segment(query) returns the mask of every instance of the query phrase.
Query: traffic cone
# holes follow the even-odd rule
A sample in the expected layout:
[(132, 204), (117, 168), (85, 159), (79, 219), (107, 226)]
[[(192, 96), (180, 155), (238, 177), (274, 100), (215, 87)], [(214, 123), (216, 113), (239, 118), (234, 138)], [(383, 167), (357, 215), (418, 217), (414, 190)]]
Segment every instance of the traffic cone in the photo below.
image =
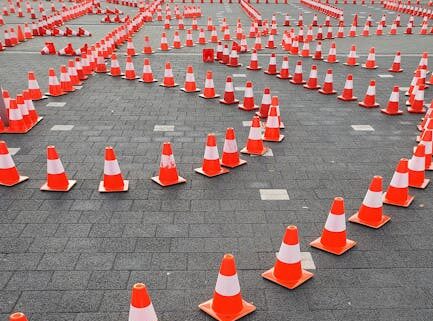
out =
[(44, 95), (43, 96), (38, 83), (34, 73), (33, 71), (29, 71), (28, 74), (28, 87), (31, 99), (34, 101), (40, 100), (48, 98), (48, 97)]
[(221, 60), (219, 62), (222, 64), (228, 64), (230, 59), (230, 53), (228, 47), (228, 45), (224, 45), (223, 51), (221, 56)]
[(140, 78), (136, 75), (135, 69), (133, 63), (133, 61), (131, 56), (127, 56), (126, 62), (125, 73), (125, 75), (121, 78), (128, 80), (135, 80)]
[(76, 69), (74, 60), (68, 60), (68, 65), (67, 67), (69, 76), (71, 80), (72, 85), (75, 86), (81, 86), (82, 84), (82, 82), (80, 80)]
[(241, 154), (242, 153), (253, 155), (259, 155), (261, 156), (265, 154), (269, 149), (268, 147), (264, 146), (262, 138), (261, 131), (260, 119), (257, 115), (252, 118), (252, 123), (250, 129), (248, 138), (246, 146), (241, 150)]
[(301, 50), (301, 53), (298, 55), (303, 58), (307, 58), (311, 57), (310, 51), (309, 42), (305, 42), (304, 41), (303, 46)]
[(381, 109), (381, 112), (386, 114), (389, 115), (399, 115), (403, 114), (403, 110), (399, 110), (399, 88), (398, 86), (394, 86), (393, 90), (390, 96), (386, 109)]
[(262, 277), (289, 289), (294, 289), (307, 281), (313, 277), (312, 273), (302, 269), (301, 260), (300, 244), (299, 241), (298, 230), (296, 226), (291, 225), (286, 227), (285, 233), (282, 240), (280, 248), (276, 256), (276, 261), (273, 267), (262, 274)]
[(201, 91), (199, 90), (201, 89), (197, 88), (195, 79), (194, 74), (193, 67), (191, 66), (187, 66), (186, 76), (184, 84), (184, 86), (181, 90), (188, 93), (197, 92)]
[(223, 95), (223, 99), (220, 99), (219, 102), (223, 104), (230, 105), (234, 104), (238, 104), (239, 102), (240, 101), (235, 98), (234, 88), (233, 86), (232, 77), (228, 76), (227, 75), (226, 79), (224, 97)]
[(123, 74), (120, 67), (117, 57), (117, 56), (114, 52), (111, 56), (111, 61), (110, 72), (107, 74), (113, 77), (115, 77), (122, 76)]
[(129, 180), (124, 180), (113, 148), (111, 147), (106, 147), (105, 150), (104, 175), (103, 179), (100, 183), (99, 188), (99, 192), (123, 192), (128, 191), (129, 185)]
[(284, 139), (284, 135), (280, 134), (280, 126), (276, 108), (275, 106), (271, 106), (269, 112), (266, 122), (265, 129), (262, 139), (265, 141), (280, 142)]
[(296, 65), (294, 75), (293, 73), (292, 79), (288, 80), (290, 81), (290, 83), (298, 85), (307, 83), (303, 80), (302, 65), (302, 61), (298, 61)]
[(261, 68), (258, 63), (257, 52), (256, 48), (255, 50), (254, 48), (251, 54), (250, 64), (246, 68), (250, 70), (260, 70)]
[(53, 68), (50, 68), (49, 71), (49, 85), (48, 92), (45, 94), (48, 96), (53, 96), (55, 97), (60, 96), (65, 94), (60, 84)]
[(425, 179), (425, 146), (419, 143), (415, 148), (412, 158), (408, 162), (409, 186), (422, 189), (426, 188), (430, 181), (430, 179)]
[(336, 94), (336, 92), (333, 88), (333, 76), (332, 69), (328, 69), (325, 78), (322, 88), (317, 91), (320, 93), (326, 95)]
[(343, 63), (344, 65), (351, 66), (358, 66), (359, 64), (357, 61), (356, 46), (354, 45), (352, 45), (349, 54), (345, 63)]
[(183, 48), (182, 44), (180, 40), (179, 33), (178, 31), (175, 31), (174, 36), (173, 44), (172, 48), (176, 49), (180, 49)]
[(375, 108), (380, 106), (379, 103), (376, 102), (376, 92), (375, 88), (376, 84), (375, 80), (371, 80), (364, 99), (363, 101), (358, 103), (358, 105), (363, 107), (366, 108)]
[(133, 285), (132, 290), (131, 297), (129, 314), (128, 321), (157, 321), (158, 319), (153, 305), (145, 284), (141, 283), (137, 283)]
[(163, 82), (159, 84), (160, 86), (167, 87), (175, 87), (179, 85), (176, 83), (175, 82), (171, 66), (170, 62), (166, 62), (165, 65), (164, 75)]
[(269, 33), (267, 45), (265, 47), (269, 49), (276, 49), (277, 47), (275, 46), (274, 35), (270, 34)]
[(24, 102), (28, 111), (32, 124), (33, 127), (35, 125), (43, 119), (43, 117), (40, 117), (37, 112), (34, 106), (33, 102), (30, 97), (30, 94), (28, 90), (24, 90), (23, 93)]
[(248, 111), (254, 110), (260, 108), (255, 104), (253, 90), (253, 85), (251, 81), (247, 81), (246, 84), (243, 101), (242, 103), (239, 103), (238, 108), (243, 110)]
[(154, 52), (151, 46), (150, 41), (148, 36), (144, 36), (144, 44), (143, 53), (146, 54), (153, 54)]
[(415, 92), (413, 101), (410, 106), (407, 109), (409, 113), (416, 113), (420, 114), (421, 113), (425, 113), (424, 102), (424, 90), (425, 86), (422, 84), (420, 84)]
[(75, 89), (72, 84), (67, 68), (65, 65), (61, 65), (60, 82), (61, 87), (64, 92), (71, 92), (75, 91)]
[(5, 141), (0, 141), (0, 185), (10, 187), (20, 183), (28, 179), (28, 177), (20, 175), (16, 166), (9, 152), (7, 145)]
[(269, 111), (271, 104), (272, 101), (270, 92), (270, 88), (264, 88), (261, 104), (260, 108), (258, 112), (255, 114), (261, 118), (267, 118), (269, 113)]
[(167, 33), (163, 32), (161, 37), (160, 46), (159, 50), (162, 51), (169, 51), (170, 49), (170, 47), (169, 47), (167, 39), (166, 34)]
[(131, 37), (128, 37), (127, 42), (127, 49), (125, 55), (128, 56), (136, 56), (137, 54)]
[(228, 67), (238, 67), (243, 65), (238, 62), (239, 57), (236, 49), (232, 48), (229, 58), (229, 62), (227, 64)]
[(291, 78), (289, 70), (289, 61), (287, 56), (284, 56), (283, 59), (282, 63), (281, 68), (278, 75), (276, 77), (280, 79), (289, 79)]
[(407, 207), (413, 202), (414, 196), (409, 195), (409, 188), (408, 160), (404, 158), (401, 158), (396, 168), (389, 186), (387, 190), (383, 196), (383, 203), (396, 206)]
[(371, 182), (368, 190), (358, 211), (352, 216), (348, 220), (348, 221), (366, 226), (377, 229), (381, 227), (385, 224), (390, 221), (390, 217), (383, 214), (382, 185), (382, 176), (374, 176)]
[(103, 54), (101, 53), (103, 52), (99, 51), (98, 52), (96, 60), (96, 68), (95, 72), (98, 73), (107, 73), (107, 69)]
[(206, 76), (205, 85), (203, 93), (203, 94), (198, 95), (202, 98), (207, 99), (211, 99), (220, 97), (220, 95), (216, 94), (214, 86), (213, 75), (212, 71), (207, 71)]
[(146, 83), (150, 83), (157, 82), (158, 80), (154, 78), (149, 59), (145, 58), (144, 61), (143, 66), (142, 77), (138, 80), (141, 82)]
[(336, 49), (336, 43), (334, 42), (332, 42), (329, 51), (327, 59), (325, 59), (322, 61), (329, 63), (338, 63)]
[(362, 64), (362, 67), (368, 69), (376, 69), (379, 67), (376, 65), (375, 56), (375, 48), (373, 47), (371, 47), (368, 55), (367, 60), (365, 64)]
[(162, 152), (160, 162), (159, 175), (151, 178), (155, 182), (162, 186), (170, 186), (187, 182), (184, 178), (179, 176), (178, 173), (170, 142), (164, 142), (162, 148)]
[(269, 66), (268, 64), (268, 69), (263, 72), (267, 74), (270, 75), (276, 75), (277, 73), (276, 56), (275, 52), (274, 54), (273, 52), (270, 57)]
[(16, 99), (10, 99), (9, 104), (8, 115), (9, 113), (9, 126), (5, 128), (4, 127), (3, 133), (22, 134), (27, 133), (31, 128), (31, 126), (28, 126), (26, 120), (25, 120), (20, 108), (19, 107)]
[(20, 110), (26, 127), (27, 129), (28, 130), (32, 128), (34, 124), (33, 123), (26, 105), (24, 99), (23, 95), (19, 94), (16, 96), (16, 100), (17, 106)]
[(318, 85), (317, 66), (315, 65), (311, 65), (311, 68), (309, 78), (307, 82), (303, 87), (309, 89), (315, 90), (320, 89), (320, 85)]
[(387, 70), (390, 72), (401, 72), (404, 70), (401, 67), (401, 56), (400, 51), (397, 51), (392, 64), (390, 68), (390, 69)]
[(188, 28), (187, 32), (185, 44), (186, 47), (193, 47), (195, 46), (192, 35), (192, 31), (189, 29)]
[(226, 133), (221, 161), (222, 166), (230, 168), (234, 168), (243, 165), (247, 163), (246, 161), (240, 158), (236, 140), (234, 128), (227, 128)]
[(221, 167), (220, 163), (216, 137), (215, 134), (211, 133), (212, 134), (208, 134), (207, 139), (204, 156), (202, 164), (202, 167), (194, 169), (197, 173), (199, 173), (208, 177), (214, 177), (223, 174), (229, 173), (229, 170)]
[(202, 45), (208, 44), (207, 43), (204, 30), (205, 29), (201, 28), (199, 34), (198, 41), (195, 43)]
[(315, 60), (323, 60), (322, 53), (322, 43), (321, 41), (317, 41), (315, 52), (312, 59)]
[(62, 163), (56, 150), (55, 146), (47, 146), (47, 182), (39, 189), (42, 191), (67, 192), (76, 184), (76, 180), (68, 180), (68, 178)]
[(429, 129), (426, 129), (420, 136), (420, 144), (425, 146), (425, 170), (433, 170), (432, 156), (433, 152), (433, 131)]
[(340, 255), (344, 253), (355, 246), (356, 242), (347, 238), (346, 233), (345, 211), (344, 206), (344, 202), (343, 198), (339, 197), (335, 197), (321, 236), (309, 244), (311, 246), (319, 249), (336, 255)]

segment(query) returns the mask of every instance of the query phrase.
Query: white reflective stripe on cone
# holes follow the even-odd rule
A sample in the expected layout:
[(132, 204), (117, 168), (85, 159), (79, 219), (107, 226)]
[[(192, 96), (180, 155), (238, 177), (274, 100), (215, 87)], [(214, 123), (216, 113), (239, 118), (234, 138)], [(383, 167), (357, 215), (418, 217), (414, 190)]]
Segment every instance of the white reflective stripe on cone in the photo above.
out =
[(29, 80), (28, 83), (29, 89), (39, 89), (39, 88), (38, 84), (36, 80)]
[(260, 128), (256, 127), (251, 127), (249, 133), (249, 139), (254, 140), (261, 140), (261, 133)]
[(22, 114), (20, 110), (21, 109), (15, 108), (17, 109), (9, 109), (9, 120), (13, 121), (18, 120), (22, 120)]
[(279, 128), (279, 121), (277, 116), (269, 116), (267, 119), (266, 123), (266, 127), (271, 128)]
[(232, 140), (226, 139), (224, 143), (223, 150), (224, 152), (229, 153), (234, 153), (238, 151), (238, 149), (237, 145), (236, 140)]
[(230, 276), (225, 276), (219, 273), (215, 288), (215, 291), (219, 294), (223, 296), (234, 296), (240, 293), (240, 287), (238, 278), (237, 274)]
[(47, 160), (47, 173), (50, 174), (61, 174), (65, 172), (64, 168), (60, 159), (55, 159), (57, 160)]
[(137, 308), (131, 305), (130, 308), (129, 314), (128, 321), (156, 321), (158, 320), (152, 303), (150, 303), (147, 307), (141, 308)]
[(186, 82), (195, 82), (195, 79), (194, 74), (190, 73), (187, 73), (186, 78)]
[(267, 94), (266, 94), (264, 95), (263, 96), (262, 101), (261, 103), (266, 105), (270, 105), (272, 101), (271, 96)]
[(213, 79), (206, 79), (205, 82), (205, 88), (214, 88), (214, 86)]
[(390, 187), (391, 186), (399, 188), (407, 188), (408, 186), (408, 173), (403, 173), (395, 172), (390, 183)]
[(247, 97), (253, 97), (253, 91), (252, 87), (246, 87), (245, 90), (244, 96)]
[(367, 91), (366, 95), (371, 96), (375, 95), (375, 86), (369, 86)]
[(345, 219), (345, 215), (343, 214), (337, 215), (330, 213), (329, 214), (327, 220), (325, 224), (325, 229), (331, 232), (342, 232), (346, 230)]
[(219, 159), (219, 155), (218, 151), (217, 146), (206, 146), (205, 150), (204, 159), (209, 160), (215, 160)]
[(292, 264), (297, 263), (301, 261), (300, 247), (299, 243), (295, 245), (291, 245), (285, 244), (284, 241), (281, 245), (279, 252), (277, 254), (277, 259), (282, 262), (288, 264)]
[(333, 81), (333, 75), (329, 73), (327, 73), (325, 77), (325, 81), (323, 82), (328, 83), (332, 83)]
[(160, 167), (165, 168), (175, 168), (176, 166), (175, 161), (173, 155), (161, 155), (160, 166)]
[(383, 204), (382, 199), (382, 192), (376, 192), (369, 190), (368, 190), (364, 198), (362, 204), (370, 208), (378, 208), (382, 207)]
[(392, 92), (390, 97), (390, 101), (394, 102), (398, 102), (399, 100), (399, 93), (397, 92)]
[(52, 85), (59, 85), (59, 84), (58, 80), (56, 76), (49, 76), (49, 84)]
[(0, 169), (7, 169), (15, 167), (14, 161), (13, 160), (9, 153), (6, 155), (2, 154), (1, 156), (0, 154)]
[(107, 175), (117, 175), (121, 173), (120, 167), (119, 166), (117, 160), (111, 160), (109, 161), (105, 160), (104, 165), (104, 174)]
[(233, 83), (231, 82), (226, 82), (225, 88), (225, 92), (232, 92), (234, 91), (233, 87)]
[(417, 171), (424, 171), (425, 169), (425, 157), (412, 156), (408, 163), (408, 167), (410, 170)]
[(421, 141), (420, 144), (425, 146), (425, 153), (426, 155), (430, 155), (432, 153), (433, 147), (433, 143), (430, 141), (426, 142), (428, 141)]
[(353, 89), (353, 80), (346, 80), (345, 87), (345, 89)]
[(166, 69), (164, 73), (164, 77), (167, 78), (173, 78), (173, 76), (172, 69)]

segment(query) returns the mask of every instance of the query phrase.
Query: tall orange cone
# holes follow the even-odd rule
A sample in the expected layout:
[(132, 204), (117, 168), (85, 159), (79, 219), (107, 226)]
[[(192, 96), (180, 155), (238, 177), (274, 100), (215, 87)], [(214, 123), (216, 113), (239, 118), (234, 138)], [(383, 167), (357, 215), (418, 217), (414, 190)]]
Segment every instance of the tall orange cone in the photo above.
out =
[(120, 67), (117, 57), (117, 56), (114, 52), (111, 56), (111, 61), (110, 72), (107, 74), (113, 77), (115, 77), (122, 76), (123, 74)]
[(317, 41), (315, 52), (312, 59), (315, 60), (323, 60), (322, 53), (322, 43), (321, 41)]
[(214, 177), (223, 174), (229, 173), (229, 170), (222, 168), (220, 163), (216, 137), (213, 133), (207, 135), (207, 139), (204, 156), (202, 164), (202, 167), (194, 169), (197, 173), (199, 173), (208, 177)]
[(179, 85), (176, 83), (175, 82), (171, 66), (170, 62), (166, 62), (165, 65), (164, 75), (163, 82), (159, 84), (160, 86), (167, 87), (175, 87)]
[(122, 76), (123, 79), (130, 80), (135, 80), (139, 78), (136, 74), (135, 69), (133, 63), (133, 61), (131, 56), (127, 56), (126, 63), (125, 72), (124, 76)]
[(132, 289), (130, 305), (128, 321), (157, 321), (158, 319), (151, 300), (146, 287), (144, 283), (137, 283), (133, 285)]
[(290, 83), (298, 85), (307, 83), (303, 79), (302, 65), (302, 61), (298, 61), (296, 65), (295, 70), (293, 74), (292, 79), (288, 80), (290, 81)]
[(269, 111), (271, 104), (272, 100), (270, 92), (270, 88), (264, 88), (261, 104), (260, 108), (258, 112), (255, 114), (261, 118), (267, 118), (269, 113)]
[(400, 51), (397, 51), (392, 64), (390, 68), (390, 69), (387, 70), (390, 72), (401, 72), (404, 70), (401, 67), (401, 55)]
[(242, 103), (239, 103), (238, 108), (243, 110), (248, 111), (259, 109), (259, 107), (255, 104), (253, 90), (253, 85), (251, 81), (247, 81), (246, 84), (243, 101)]
[(389, 115), (399, 115), (403, 114), (403, 110), (399, 110), (399, 88), (398, 86), (394, 86), (388, 102), (387, 107), (386, 109), (381, 109), (381, 112), (386, 114)]
[(359, 105), (360, 106), (366, 108), (375, 108), (380, 106), (379, 103), (376, 102), (376, 91), (375, 86), (376, 88), (376, 84), (375, 80), (371, 80), (364, 99), (363, 101), (358, 103)]
[(141, 82), (146, 83), (150, 83), (157, 82), (158, 80), (154, 78), (149, 59), (145, 58), (143, 63), (143, 67), (142, 76), (139, 80)]
[(263, 72), (269, 75), (276, 75), (277, 73), (276, 55), (275, 53), (272, 53), (270, 57), (270, 58), (267, 70), (266, 70)]
[(261, 156), (265, 154), (269, 149), (268, 147), (264, 146), (262, 138), (261, 131), (260, 119), (258, 116), (254, 116), (252, 120), (252, 121), (246, 146), (241, 150), (241, 154), (242, 153), (253, 155), (259, 155)]
[(309, 78), (307, 82), (303, 87), (308, 89), (317, 90), (315, 89), (320, 89), (320, 85), (318, 85), (317, 66), (315, 65), (311, 65), (311, 68)]
[(239, 102), (240, 101), (235, 98), (234, 88), (233, 85), (232, 78), (231, 76), (227, 76), (226, 79), (224, 97), (223, 95), (223, 99), (220, 99), (219, 102), (223, 104), (230, 105), (234, 104), (238, 104)]
[(205, 86), (202, 94), (198, 95), (202, 98), (209, 99), (217, 98), (221, 96), (217, 94), (216, 95), (213, 79), (213, 75), (212, 71), (207, 71), (206, 75)]
[(262, 274), (262, 277), (289, 289), (294, 289), (307, 281), (313, 277), (312, 273), (302, 269), (301, 262), (301, 256), (298, 230), (296, 226), (291, 225), (286, 227), (285, 233), (282, 240), (280, 248), (277, 254), (275, 263), (273, 267)]
[(42, 95), (40, 88), (34, 73), (33, 71), (29, 71), (28, 74), (28, 87), (30, 94), (32, 100), (35, 101), (48, 98), (47, 96)]
[(10, 154), (7, 146), (5, 141), (0, 141), (0, 185), (10, 187), (20, 183), (28, 179), (28, 177), (20, 175)]
[(184, 178), (179, 176), (178, 173), (170, 142), (164, 142), (162, 148), (162, 152), (160, 162), (159, 175), (151, 178), (155, 182), (162, 186), (170, 186), (187, 182)]
[(226, 167), (233, 168), (243, 165), (247, 163), (246, 161), (240, 158), (235, 135), (235, 132), (233, 128), (227, 128), (226, 133), (221, 161), (221, 165)]
[(350, 74), (348, 74), (346, 78), (345, 85), (342, 94), (337, 97), (339, 99), (345, 101), (352, 101), (357, 100), (357, 97), (353, 96), (353, 76)]
[(269, 114), (267, 118), (263, 138), (264, 141), (280, 142), (284, 139), (284, 135), (280, 134), (280, 125), (277, 112), (277, 107), (275, 106), (271, 106), (269, 112)]
[(213, 298), (199, 305), (200, 309), (214, 318), (219, 321), (235, 321), (255, 311), (256, 307), (253, 305), (243, 300), (237, 273), (236, 268), (235, 259), (232, 254), (225, 254), (222, 260), (213, 296)]
[(318, 92), (322, 94), (327, 95), (336, 94), (336, 92), (333, 88), (333, 74), (332, 69), (328, 69), (326, 74), (324, 82), (322, 87)]
[(368, 69), (376, 69), (379, 67), (376, 65), (375, 52), (375, 48), (373, 47), (371, 47), (368, 55), (367, 60), (365, 64), (362, 64), (362, 67)]
[(55, 69), (51, 68), (49, 70), (49, 88), (47, 93), (45, 94), (49, 96), (55, 96), (53, 97), (64, 95), (65, 93), (62, 88), (55, 73)]
[(129, 186), (129, 180), (124, 180), (113, 148), (111, 147), (106, 147), (105, 150), (104, 173), (103, 181), (100, 182), (99, 188), (99, 192), (124, 192), (128, 190)]
[(408, 165), (409, 182), (409, 186), (422, 189), (426, 188), (430, 181), (430, 179), (425, 179), (425, 146), (422, 144), (418, 144), (415, 148), (412, 158), (409, 160)]
[(56, 150), (55, 146), (47, 146), (47, 180), (45, 184), (39, 189), (43, 191), (65, 192), (69, 191), (77, 182), (74, 180), (68, 180), (68, 178), (62, 163)]
[(310, 243), (310, 246), (314, 247), (327, 252), (337, 255), (341, 255), (355, 246), (356, 242), (347, 238), (345, 216), (344, 202), (343, 198), (339, 197), (335, 197), (321, 236), (317, 239)]
[(408, 160), (403, 158), (399, 162), (394, 173), (391, 181), (389, 186), (387, 190), (383, 196), (383, 202), (386, 204), (404, 207), (408, 207), (413, 202), (414, 196), (409, 195), (409, 190), (408, 186), (409, 182), (408, 165)]
[(184, 86), (181, 90), (188, 93), (197, 92), (201, 91), (200, 90), (197, 86), (196, 83), (193, 68), (193, 66), (189, 65), (188, 67), (187, 65), (186, 75), (185, 79)]
[(161, 38), (160, 46), (159, 50), (164, 51), (169, 51), (170, 49), (166, 35), (165, 31), (164, 33), (163, 31)]
[(390, 221), (390, 217), (383, 214), (383, 205), (382, 180), (382, 176), (374, 176), (371, 182), (368, 190), (358, 211), (352, 216), (348, 220), (353, 223), (357, 223), (363, 225), (373, 228), (380, 228), (385, 224)]
[(137, 54), (131, 37), (128, 37), (127, 42), (127, 49), (125, 55), (128, 56), (136, 56)]

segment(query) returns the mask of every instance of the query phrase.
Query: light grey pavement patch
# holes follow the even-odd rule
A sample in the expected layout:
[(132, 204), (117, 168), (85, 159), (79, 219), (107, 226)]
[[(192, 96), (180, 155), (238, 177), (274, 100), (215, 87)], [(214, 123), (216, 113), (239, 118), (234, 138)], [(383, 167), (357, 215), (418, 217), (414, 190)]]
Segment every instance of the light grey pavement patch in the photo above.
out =
[(233, 74), (233, 77), (236, 78), (246, 78), (246, 74)]
[(51, 102), (47, 104), (46, 107), (64, 107), (66, 104), (66, 102)]
[(383, 78), (394, 78), (394, 76), (390, 74), (379, 74), (378, 77)]
[(352, 130), (359, 131), (374, 131), (374, 128), (372, 126), (368, 125), (352, 125), (350, 126), (354, 129)]
[(314, 261), (310, 252), (301, 252), (301, 260), (302, 268), (309, 270), (315, 270), (316, 268)]
[(74, 127), (74, 125), (54, 125), (51, 129), (51, 131), (69, 131), (73, 129)]
[(237, 91), (245, 91), (245, 87), (234, 87), (234, 90)]
[(20, 150), (20, 148), (14, 148), (8, 147), (8, 152), (9, 150), (10, 155), (16, 155)]
[(174, 131), (174, 125), (156, 125), (155, 124), (153, 132), (154, 131), (155, 132), (170, 132)]
[(259, 189), (261, 200), (289, 200), (289, 196), (286, 189)]

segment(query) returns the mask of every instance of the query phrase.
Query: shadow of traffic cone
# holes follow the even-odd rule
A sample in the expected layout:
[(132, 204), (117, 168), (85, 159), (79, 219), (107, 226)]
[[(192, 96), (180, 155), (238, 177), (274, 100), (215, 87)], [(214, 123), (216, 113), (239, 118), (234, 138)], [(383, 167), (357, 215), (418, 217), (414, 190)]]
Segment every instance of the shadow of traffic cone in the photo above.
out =
[(28, 179), (28, 177), (20, 175), (16, 166), (10, 154), (7, 146), (5, 141), (0, 141), (0, 185), (10, 187), (18, 184)]
[(240, 158), (235, 135), (235, 132), (233, 128), (227, 128), (226, 133), (221, 161), (221, 165), (225, 167), (234, 168), (243, 165), (248, 162)]
[(302, 63), (302, 61), (298, 61), (296, 65), (294, 73), (292, 77), (293, 78), (289, 80), (290, 82), (290, 83), (298, 85), (304, 84), (307, 82), (303, 80)]
[(158, 319), (151, 300), (146, 287), (144, 283), (137, 283), (133, 285), (132, 289), (130, 305), (128, 321), (157, 321)]
[(379, 103), (376, 103), (376, 91), (375, 86), (376, 88), (376, 84), (375, 80), (371, 80), (364, 99), (363, 101), (358, 103), (359, 106), (366, 108), (375, 108), (380, 106)]
[(348, 221), (366, 226), (377, 229), (381, 227), (385, 224), (390, 221), (390, 217), (383, 214), (383, 203), (382, 196), (383, 198), (382, 187), (382, 176), (374, 176), (371, 182), (368, 190), (358, 211), (352, 216), (348, 220)]
[(226, 79), (224, 97), (223, 95), (223, 99), (220, 99), (219, 102), (223, 104), (230, 105), (234, 104), (238, 104), (239, 102), (240, 101), (235, 98), (234, 88), (233, 86), (232, 77), (228, 76), (227, 75)]
[(193, 68), (190, 64), (190, 66), (187, 66), (186, 75), (185, 79), (184, 86), (181, 90), (188, 93), (198, 92), (201, 90), (198, 88), (197, 87), (194, 74)]
[(202, 167), (194, 169), (197, 173), (204, 175), (208, 177), (214, 177), (223, 174), (229, 173), (229, 170), (222, 168), (220, 163), (216, 137), (215, 134), (211, 133), (212, 134), (208, 134), (207, 139), (204, 156), (202, 164)]
[(271, 99), (270, 88), (264, 88), (262, 99), (259, 111), (255, 114), (261, 118), (267, 118), (269, 113), (269, 111), (271, 104)]
[(287, 56), (284, 56), (283, 59), (282, 63), (281, 68), (277, 76), (276, 77), (280, 79), (289, 79), (291, 78), (289, 70), (289, 61)]
[(160, 162), (159, 175), (151, 178), (155, 182), (162, 186), (170, 186), (186, 182), (186, 180), (178, 175), (178, 173), (170, 142), (164, 142), (162, 148), (162, 152)]
[(212, 99), (220, 97), (220, 95), (216, 94), (214, 86), (213, 78), (213, 74), (212, 71), (207, 71), (206, 75), (205, 86), (203, 92), (203, 94), (200, 94), (199, 97), (206, 99)]
[(164, 75), (163, 82), (159, 84), (160, 86), (167, 87), (175, 87), (179, 85), (176, 83), (175, 82), (171, 66), (170, 62), (166, 62), (165, 65)]
[(128, 191), (129, 185), (129, 180), (124, 180), (113, 148), (111, 147), (106, 147), (105, 150), (104, 173), (103, 181), (100, 182), (99, 188), (99, 192), (124, 192)]
[(339, 197), (335, 197), (332, 204), (330, 211), (321, 236), (317, 239), (310, 243), (310, 246), (314, 247), (327, 252), (337, 255), (341, 255), (355, 246), (356, 242), (347, 238), (346, 233), (345, 211), (344, 206), (344, 202), (343, 198)]
[(276, 262), (272, 268), (262, 274), (262, 277), (289, 289), (294, 289), (307, 281), (313, 277), (312, 273), (302, 269), (301, 260), (300, 244), (299, 241), (298, 230), (296, 226), (291, 225), (286, 227), (285, 233), (282, 240), (280, 248), (276, 256)]
[(425, 189), (431, 180), (425, 178), (425, 145), (420, 144), (415, 147), (415, 150), (412, 157), (408, 162), (409, 186), (414, 188)]
[(270, 57), (270, 58), (267, 70), (264, 71), (265, 74), (272, 75), (276, 75), (277, 73), (276, 56), (275, 52), (274, 54), (273, 52)]
[(34, 101), (40, 100), (48, 98), (47, 96), (42, 95), (40, 88), (34, 73), (33, 71), (29, 71), (28, 74), (28, 87), (31, 99)]
[(257, 155), (261, 156), (265, 154), (269, 149), (268, 147), (264, 146), (262, 138), (261, 131), (260, 119), (257, 115), (252, 118), (252, 123), (250, 129), (248, 138), (246, 146), (241, 150), (241, 154), (242, 153), (253, 155)]
[(151, 83), (159, 81), (158, 80), (154, 78), (149, 59), (145, 58), (143, 63), (143, 67), (142, 76), (139, 80), (139, 82), (147, 83)]
[(318, 92), (325, 95), (329, 95), (336, 94), (336, 92), (333, 88), (333, 74), (332, 69), (328, 69), (326, 74), (324, 82), (322, 88), (318, 90)]
[(243, 101), (242, 103), (239, 103), (238, 108), (243, 110), (248, 111), (259, 109), (259, 107), (255, 104), (253, 90), (253, 85), (251, 81), (247, 81), (246, 84)]
[(266, 121), (265, 130), (262, 139), (265, 141), (277, 142), (281, 142), (284, 138), (284, 137), (285, 136), (280, 134), (280, 124), (277, 113), (277, 107), (275, 106), (271, 106), (269, 112), (269, 114)]
[(362, 67), (368, 69), (376, 69), (379, 67), (376, 65), (375, 54), (375, 48), (373, 47), (371, 47), (368, 55), (367, 60), (365, 64), (362, 64)]
[(117, 56), (114, 52), (111, 56), (111, 59), (110, 72), (107, 74), (113, 77), (115, 77), (122, 76), (123, 74), (120, 67), (117, 57)]
[(358, 66), (359, 64), (357, 61), (358, 56), (357, 55), (356, 50), (356, 46), (354, 45), (352, 45), (348, 56), (346, 62), (344, 63), (343, 64), (347, 66)]
[(254, 50), (252, 51), (249, 65), (246, 68), (249, 70), (261, 70), (261, 68), (258, 63), (257, 51), (256, 49), (252, 49)]
[(68, 180), (68, 178), (62, 163), (56, 150), (54, 146), (47, 146), (47, 180), (45, 184), (39, 189), (42, 191), (67, 192), (76, 184), (76, 180)]
[(240, 288), (234, 256), (230, 254), (225, 254), (222, 260), (213, 296), (213, 298), (199, 305), (200, 309), (218, 321), (235, 321), (255, 311), (256, 307), (253, 305), (243, 300)]
[(407, 207), (413, 202), (414, 196), (409, 195), (409, 190), (408, 186), (409, 182), (408, 165), (408, 160), (403, 158), (399, 162), (394, 173), (391, 181), (389, 186), (387, 190), (383, 196), (383, 203), (396, 206)]
[(389, 115), (399, 115), (403, 114), (403, 110), (399, 110), (399, 88), (398, 86), (394, 86), (393, 90), (390, 96), (386, 109), (381, 109), (381, 112), (386, 114)]
[(65, 94), (65, 92), (63, 91), (61, 86), (55, 73), (55, 69), (51, 68), (49, 70), (49, 79), (48, 92), (45, 94), (48, 96), (53, 96), (55, 97), (60, 96)]
[(309, 89), (313, 90), (320, 89), (320, 85), (318, 85), (317, 67), (316, 65), (312, 65), (311, 68), (309, 78), (307, 82), (303, 87)]
[(404, 69), (401, 68), (401, 55), (400, 51), (397, 51), (392, 64), (389, 70), (388, 68), (389, 73), (390, 72), (397, 72), (395, 73), (403, 72)]
[(135, 69), (133, 63), (132, 57), (131, 56), (127, 56), (124, 76), (122, 76), (122, 79), (131, 80), (135, 80), (139, 78), (136, 74)]

